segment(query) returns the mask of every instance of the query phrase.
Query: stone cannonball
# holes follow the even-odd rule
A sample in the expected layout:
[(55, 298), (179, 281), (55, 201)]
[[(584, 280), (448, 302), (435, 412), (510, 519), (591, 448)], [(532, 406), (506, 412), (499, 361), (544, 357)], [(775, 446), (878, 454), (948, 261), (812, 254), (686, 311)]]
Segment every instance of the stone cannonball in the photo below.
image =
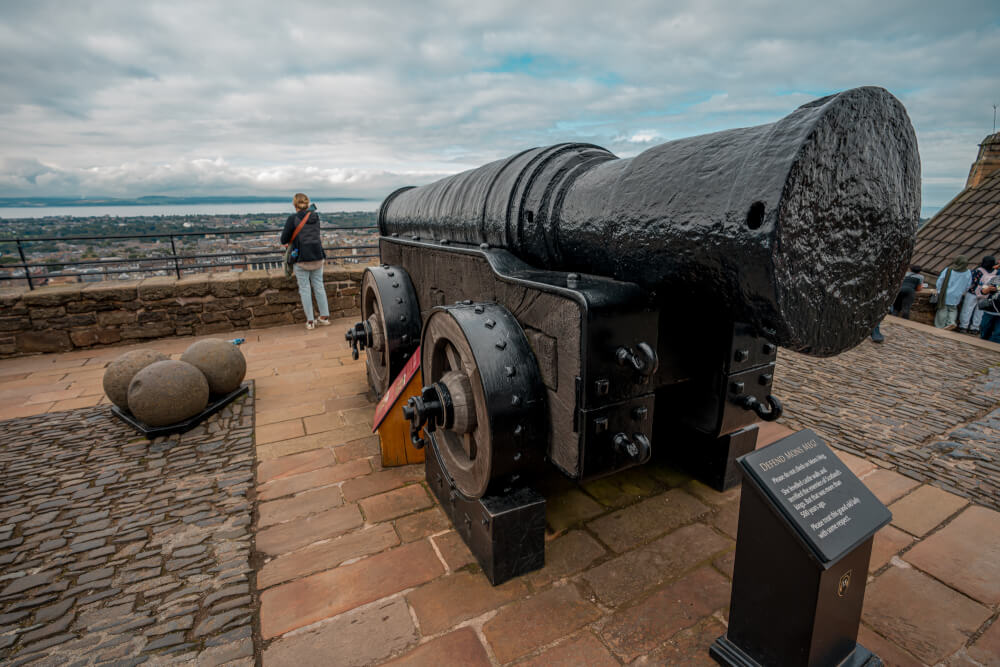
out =
[(135, 374), (128, 388), (128, 405), (132, 415), (149, 426), (156, 427), (170, 425), (189, 419), (206, 408), (209, 396), (208, 382), (200, 370), (189, 363), (168, 359), (150, 364)]
[(128, 390), (130, 382), (138, 371), (155, 362), (167, 360), (167, 356), (157, 351), (142, 349), (127, 352), (118, 357), (108, 365), (103, 378), (103, 388), (109, 400), (121, 409), (128, 410)]
[(246, 373), (246, 360), (238, 347), (229, 341), (212, 338), (198, 341), (189, 346), (180, 359), (200, 369), (208, 381), (210, 392), (214, 394), (227, 394), (238, 389)]

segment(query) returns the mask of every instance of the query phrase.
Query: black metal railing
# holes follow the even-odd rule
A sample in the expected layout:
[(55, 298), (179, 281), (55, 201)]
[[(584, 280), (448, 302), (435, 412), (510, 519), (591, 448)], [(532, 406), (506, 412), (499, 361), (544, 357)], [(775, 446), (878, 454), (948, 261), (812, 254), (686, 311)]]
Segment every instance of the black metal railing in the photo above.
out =
[[(109, 273), (153, 273), (172, 270), (179, 279), (183, 271), (198, 272), (218, 267), (246, 266), (254, 264), (279, 266), (283, 261), (284, 250), (275, 241), (282, 228), (257, 228), (253, 229), (211, 230), (184, 232), (158, 232), (139, 234), (1, 238), (0, 244), (15, 244), (21, 263), (0, 264), (0, 280), (26, 280), (29, 288), (33, 290), (36, 282), (50, 278), (73, 276), (79, 277), (101, 275), (103, 280), (109, 280)], [(169, 239), (171, 252), (167, 255), (144, 257), (58, 261), (28, 262), (25, 250), (25, 245), (38, 242), (95, 241), (122, 241), (131, 239)], [(234, 248), (225, 252), (192, 254), (177, 254), (176, 239), (200, 236), (223, 236), (227, 238), (234, 235), (268, 235), (267, 243), (274, 244), (275, 248), (259, 249)], [(348, 262), (379, 257), (378, 245), (374, 243), (363, 245), (328, 245), (324, 244), (328, 262), (344, 261)], [(378, 228), (374, 226), (324, 226), (320, 231), (325, 237), (328, 233), (348, 231), (370, 234), (374, 240)], [(66, 267), (92, 267), (98, 267), (101, 271), (62, 271)], [(47, 270), (56, 266), (61, 270), (51, 272)], [(32, 269), (41, 269), (45, 272), (32, 273)], [(23, 269), (23, 276), (17, 273)], [(347, 251), (351, 254), (338, 254)]]

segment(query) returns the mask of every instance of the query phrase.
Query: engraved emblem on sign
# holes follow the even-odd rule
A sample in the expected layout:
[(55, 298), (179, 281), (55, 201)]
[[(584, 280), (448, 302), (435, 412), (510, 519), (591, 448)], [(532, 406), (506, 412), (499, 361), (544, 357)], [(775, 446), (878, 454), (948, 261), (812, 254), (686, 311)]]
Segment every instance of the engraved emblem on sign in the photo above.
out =
[(849, 570), (841, 576), (839, 580), (837, 589), (837, 593), (839, 597), (845, 597), (847, 593), (850, 583), (851, 578), (852, 570)]

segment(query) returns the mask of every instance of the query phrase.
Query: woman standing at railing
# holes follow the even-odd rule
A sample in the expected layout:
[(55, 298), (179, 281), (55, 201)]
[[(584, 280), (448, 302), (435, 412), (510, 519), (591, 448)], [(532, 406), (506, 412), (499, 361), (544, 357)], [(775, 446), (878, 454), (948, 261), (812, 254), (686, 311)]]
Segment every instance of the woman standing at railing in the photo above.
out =
[(293, 196), (293, 202), (296, 212), (288, 217), (280, 237), (281, 245), (293, 244), (294, 273), (297, 280), (301, 299), (306, 318), (306, 327), (309, 331), (315, 328), (313, 301), (314, 293), (319, 311), (318, 323), (322, 326), (329, 326), (329, 308), (323, 280), (323, 269), (325, 257), (320, 231), (320, 221), (314, 205), (310, 206), (309, 198), (304, 194), (298, 193)]

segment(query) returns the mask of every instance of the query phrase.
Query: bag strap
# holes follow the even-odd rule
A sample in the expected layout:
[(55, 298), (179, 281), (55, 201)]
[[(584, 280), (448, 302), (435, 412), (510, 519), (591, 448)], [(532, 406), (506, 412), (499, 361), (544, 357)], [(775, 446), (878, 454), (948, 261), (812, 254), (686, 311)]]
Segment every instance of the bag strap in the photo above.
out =
[(293, 242), (311, 215), (311, 211), (307, 210), (306, 214), (301, 221), (294, 231), (289, 241), (289, 245)]

